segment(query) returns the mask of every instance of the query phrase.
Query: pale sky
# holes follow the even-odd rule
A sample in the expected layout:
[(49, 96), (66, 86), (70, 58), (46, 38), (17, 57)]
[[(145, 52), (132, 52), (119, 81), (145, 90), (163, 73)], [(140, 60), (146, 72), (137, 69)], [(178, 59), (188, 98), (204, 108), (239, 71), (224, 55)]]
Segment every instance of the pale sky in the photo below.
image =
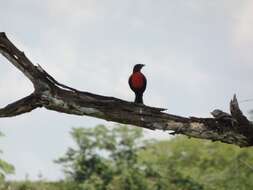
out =
[[(91, 0), (10, 0), (1, 2), (0, 11), (0, 31), (5, 32), (8, 36), (29, 58), (34, 63), (38, 63), (60, 82), (81, 90), (108, 96), (112, 96), (130, 101), (134, 98), (127, 82), (134, 64), (141, 63), (147, 65), (143, 70), (148, 80), (148, 85), (144, 97), (144, 102), (148, 105), (167, 108), (169, 113), (186, 116), (209, 117), (212, 110), (216, 108), (228, 111), (228, 104), (234, 93), (238, 96), (239, 101), (253, 98), (253, 90), (252, 86), (253, 76), (253, 0), (214, 0), (210, 1), (196, 0)], [(31, 179), (36, 179), (40, 171), (46, 179), (55, 180), (63, 177), (62, 169), (52, 161), (64, 154), (68, 147), (74, 145), (69, 134), (72, 127), (90, 127), (102, 123), (109, 125), (113, 124), (95, 118), (74, 116), (41, 109), (37, 109), (32, 112), (17, 117), (0, 119), (0, 129), (6, 136), (0, 139), (0, 147), (4, 152), (1, 157), (13, 164), (16, 169), (16, 174), (8, 178), (13, 179), (24, 179), (26, 172)], [(32, 92), (32, 84), (15, 68), (0, 55), (0, 106), (2, 107)], [(169, 136), (164, 132), (149, 131), (147, 136), (160, 138)], [(253, 107), (253, 102), (241, 103), (241, 108), (245, 114)]]

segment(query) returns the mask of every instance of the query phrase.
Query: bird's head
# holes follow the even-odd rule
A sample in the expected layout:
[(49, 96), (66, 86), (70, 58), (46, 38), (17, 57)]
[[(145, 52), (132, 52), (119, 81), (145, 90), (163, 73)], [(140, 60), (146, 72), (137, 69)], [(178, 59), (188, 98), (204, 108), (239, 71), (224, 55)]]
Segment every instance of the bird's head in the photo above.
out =
[(133, 72), (139, 72), (142, 68), (143, 67), (146, 65), (142, 64), (136, 64), (133, 69)]

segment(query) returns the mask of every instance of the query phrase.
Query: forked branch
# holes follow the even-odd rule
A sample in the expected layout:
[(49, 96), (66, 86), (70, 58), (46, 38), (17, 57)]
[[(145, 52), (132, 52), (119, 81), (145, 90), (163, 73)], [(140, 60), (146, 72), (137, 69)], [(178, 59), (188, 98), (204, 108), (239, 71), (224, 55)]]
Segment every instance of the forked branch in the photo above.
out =
[(231, 114), (229, 114), (217, 109), (212, 112), (213, 118), (183, 117), (165, 113), (165, 109), (146, 106), (137, 104), (112, 97), (103, 96), (77, 90), (62, 84), (58, 82), (44, 70), (39, 65), (35, 65), (6, 37), (5, 33), (0, 33), (0, 53), (5, 57), (28, 78), (33, 84), (34, 88), (34, 92), (30, 95), (1, 109), (0, 110), (0, 117), (9, 117), (19, 115), (31, 111), (36, 108), (41, 107), (63, 113), (78, 115), (85, 115), (120, 123), (133, 125), (154, 130), (160, 130), (169, 131), (173, 134), (183, 134), (188, 136), (216, 141), (221, 141), (226, 143), (238, 145), (244, 147), (253, 145), (253, 125), (243, 114), (239, 108), (237, 100), (235, 96), (230, 103), (230, 108)]

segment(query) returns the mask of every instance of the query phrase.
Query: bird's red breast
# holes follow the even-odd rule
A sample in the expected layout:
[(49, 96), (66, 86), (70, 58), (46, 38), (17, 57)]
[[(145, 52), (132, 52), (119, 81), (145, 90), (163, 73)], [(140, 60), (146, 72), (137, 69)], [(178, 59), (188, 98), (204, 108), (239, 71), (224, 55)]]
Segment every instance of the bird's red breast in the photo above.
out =
[(132, 74), (131, 79), (131, 84), (133, 88), (138, 89), (142, 88), (144, 84), (144, 75), (140, 72), (136, 72)]

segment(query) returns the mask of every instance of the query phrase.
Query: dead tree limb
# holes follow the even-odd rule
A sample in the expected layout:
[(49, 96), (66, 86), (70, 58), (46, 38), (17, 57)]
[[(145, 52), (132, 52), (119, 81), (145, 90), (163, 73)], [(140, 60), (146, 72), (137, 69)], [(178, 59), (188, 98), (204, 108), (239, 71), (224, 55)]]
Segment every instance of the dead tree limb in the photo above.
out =
[(0, 53), (5, 57), (31, 81), (34, 87), (34, 92), (30, 95), (18, 101), (8, 105), (0, 110), (0, 117), (7, 117), (16, 116), (33, 110), (39, 107), (43, 107), (47, 109), (74, 115), (85, 115), (103, 119), (120, 123), (133, 125), (154, 130), (174, 131), (170, 134), (182, 134), (187, 136), (233, 144), (244, 147), (253, 145), (253, 124), (244, 116), (239, 107), (236, 97), (230, 102), (230, 107), (231, 115), (220, 110), (215, 110), (211, 112), (214, 118), (183, 117), (165, 113), (163, 108), (157, 108), (136, 104), (112, 97), (103, 96), (77, 90), (62, 84), (58, 82), (44, 70), (39, 65), (35, 65), (10, 41), (4, 33), (0, 33)]

